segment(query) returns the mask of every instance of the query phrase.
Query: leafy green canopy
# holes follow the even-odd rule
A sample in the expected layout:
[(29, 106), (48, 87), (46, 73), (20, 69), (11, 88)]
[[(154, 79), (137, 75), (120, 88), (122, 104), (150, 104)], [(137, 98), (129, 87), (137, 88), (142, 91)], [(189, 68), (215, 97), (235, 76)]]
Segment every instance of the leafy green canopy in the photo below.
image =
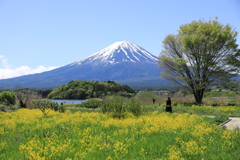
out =
[(164, 72), (160, 74), (165, 78), (178, 84), (192, 91), (194, 95), (196, 102), (201, 103), (204, 91), (210, 84), (223, 82), (229, 80), (233, 77), (239, 72), (240, 66), (240, 51), (237, 47), (236, 40), (237, 32), (233, 30), (230, 25), (223, 25), (215, 20), (211, 20), (205, 23), (202, 19), (198, 21), (194, 21), (188, 24), (182, 25), (179, 30), (177, 35), (167, 35), (163, 42), (163, 46), (164, 48), (160, 54), (159, 68), (163, 68)]
[(116, 82), (112, 81), (101, 82), (95, 81), (87, 81), (77, 80), (75, 81), (71, 81), (66, 85), (62, 85), (59, 87), (51, 91), (47, 98), (54, 99), (79, 99), (94, 98), (101, 97), (109, 95), (117, 94), (123, 96), (133, 96), (136, 92), (128, 86), (126, 85), (122, 85)]
[(16, 102), (16, 97), (14, 93), (15, 92), (8, 91), (4, 91), (0, 93), (0, 104), (4, 104), (9, 106), (10, 105), (14, 105)]

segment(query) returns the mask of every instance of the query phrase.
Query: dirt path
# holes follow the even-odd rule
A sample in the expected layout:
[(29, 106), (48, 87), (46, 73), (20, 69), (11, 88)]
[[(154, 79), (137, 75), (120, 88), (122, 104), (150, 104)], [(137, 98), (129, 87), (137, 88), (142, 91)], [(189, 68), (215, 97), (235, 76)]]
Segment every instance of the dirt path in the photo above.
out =
[(223, 126), (227, 127), (227, 129), (232, 130), (236, 128), (239, 128), (240, 130), (240, 117), (229, 117), (229, 121), (227, 121), (220, 125)]

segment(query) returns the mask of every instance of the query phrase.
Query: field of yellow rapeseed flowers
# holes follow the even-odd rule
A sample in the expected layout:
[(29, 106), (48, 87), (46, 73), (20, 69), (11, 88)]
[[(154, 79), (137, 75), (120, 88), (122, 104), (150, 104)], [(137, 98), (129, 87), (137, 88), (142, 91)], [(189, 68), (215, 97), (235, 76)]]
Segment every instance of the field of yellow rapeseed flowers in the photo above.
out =
[(61, 113), (52, 111), (45, 117), (39, 110), (19, 109), (18, 111), (10, 113), (0, 113), (0, 159), (5, 159), (16, 160), (20, 159), (25, 160), (50, 160), (54, 159), (63, 160), (92, 160), (96, 159), (101, 160), (117, 160), (122, 159), (157, 160), (206, 159), (228, 159), (228, 160), (240, 158), (239, 152), (240, 148), (240, 134), (239, 130), (230, 131), (208, 122), (202, 116), (191, 116), (188, 114), (176, 114), (160, 113), (156, 111), (149, 114), (138, 117), (130, 116), (124, 119), (114, 119), (105, 114), (99, 113), (71, 112)]

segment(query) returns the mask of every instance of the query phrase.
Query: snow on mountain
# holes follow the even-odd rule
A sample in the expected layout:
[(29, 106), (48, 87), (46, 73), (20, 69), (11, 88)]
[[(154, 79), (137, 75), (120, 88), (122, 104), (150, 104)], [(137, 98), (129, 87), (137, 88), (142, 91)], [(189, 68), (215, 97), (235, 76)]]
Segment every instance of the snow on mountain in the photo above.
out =
[(87, 64), (91, 63), (91, 65), (102, 65), (106, 66), (112, 64), (114, 64), (122, 62), (142, 62), (157, 63), (157, 60), (158, 58), (139, 46), (129, 41), (118, 41), (120, 42), (116, 42), (109, 46), (103, 49), (98, 52), (83, 59), (73, 63), (70, 65), (78, 65)]

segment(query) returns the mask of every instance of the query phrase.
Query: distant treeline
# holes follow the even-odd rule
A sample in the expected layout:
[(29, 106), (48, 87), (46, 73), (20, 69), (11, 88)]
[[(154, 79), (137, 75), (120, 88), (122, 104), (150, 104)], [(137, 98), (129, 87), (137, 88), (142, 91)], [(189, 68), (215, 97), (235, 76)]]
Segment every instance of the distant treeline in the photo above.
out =
[(116, 82), (112, 81), (106, 81), (102, 82), (96, 81), (91, 81), (78, 80), (74, 81), (70, 81), (66, 86), (65, 84), (60, 86), (60, 87), (54, 89), (48, 94), (47, 98), (52, 99), (81, 99), (94, 98), (103, 97), (109, 95), (115, 95), (113, 94), (129, 97), (135, 95), (135, 91), (128, 86), (126, 85), (122, 85)]

